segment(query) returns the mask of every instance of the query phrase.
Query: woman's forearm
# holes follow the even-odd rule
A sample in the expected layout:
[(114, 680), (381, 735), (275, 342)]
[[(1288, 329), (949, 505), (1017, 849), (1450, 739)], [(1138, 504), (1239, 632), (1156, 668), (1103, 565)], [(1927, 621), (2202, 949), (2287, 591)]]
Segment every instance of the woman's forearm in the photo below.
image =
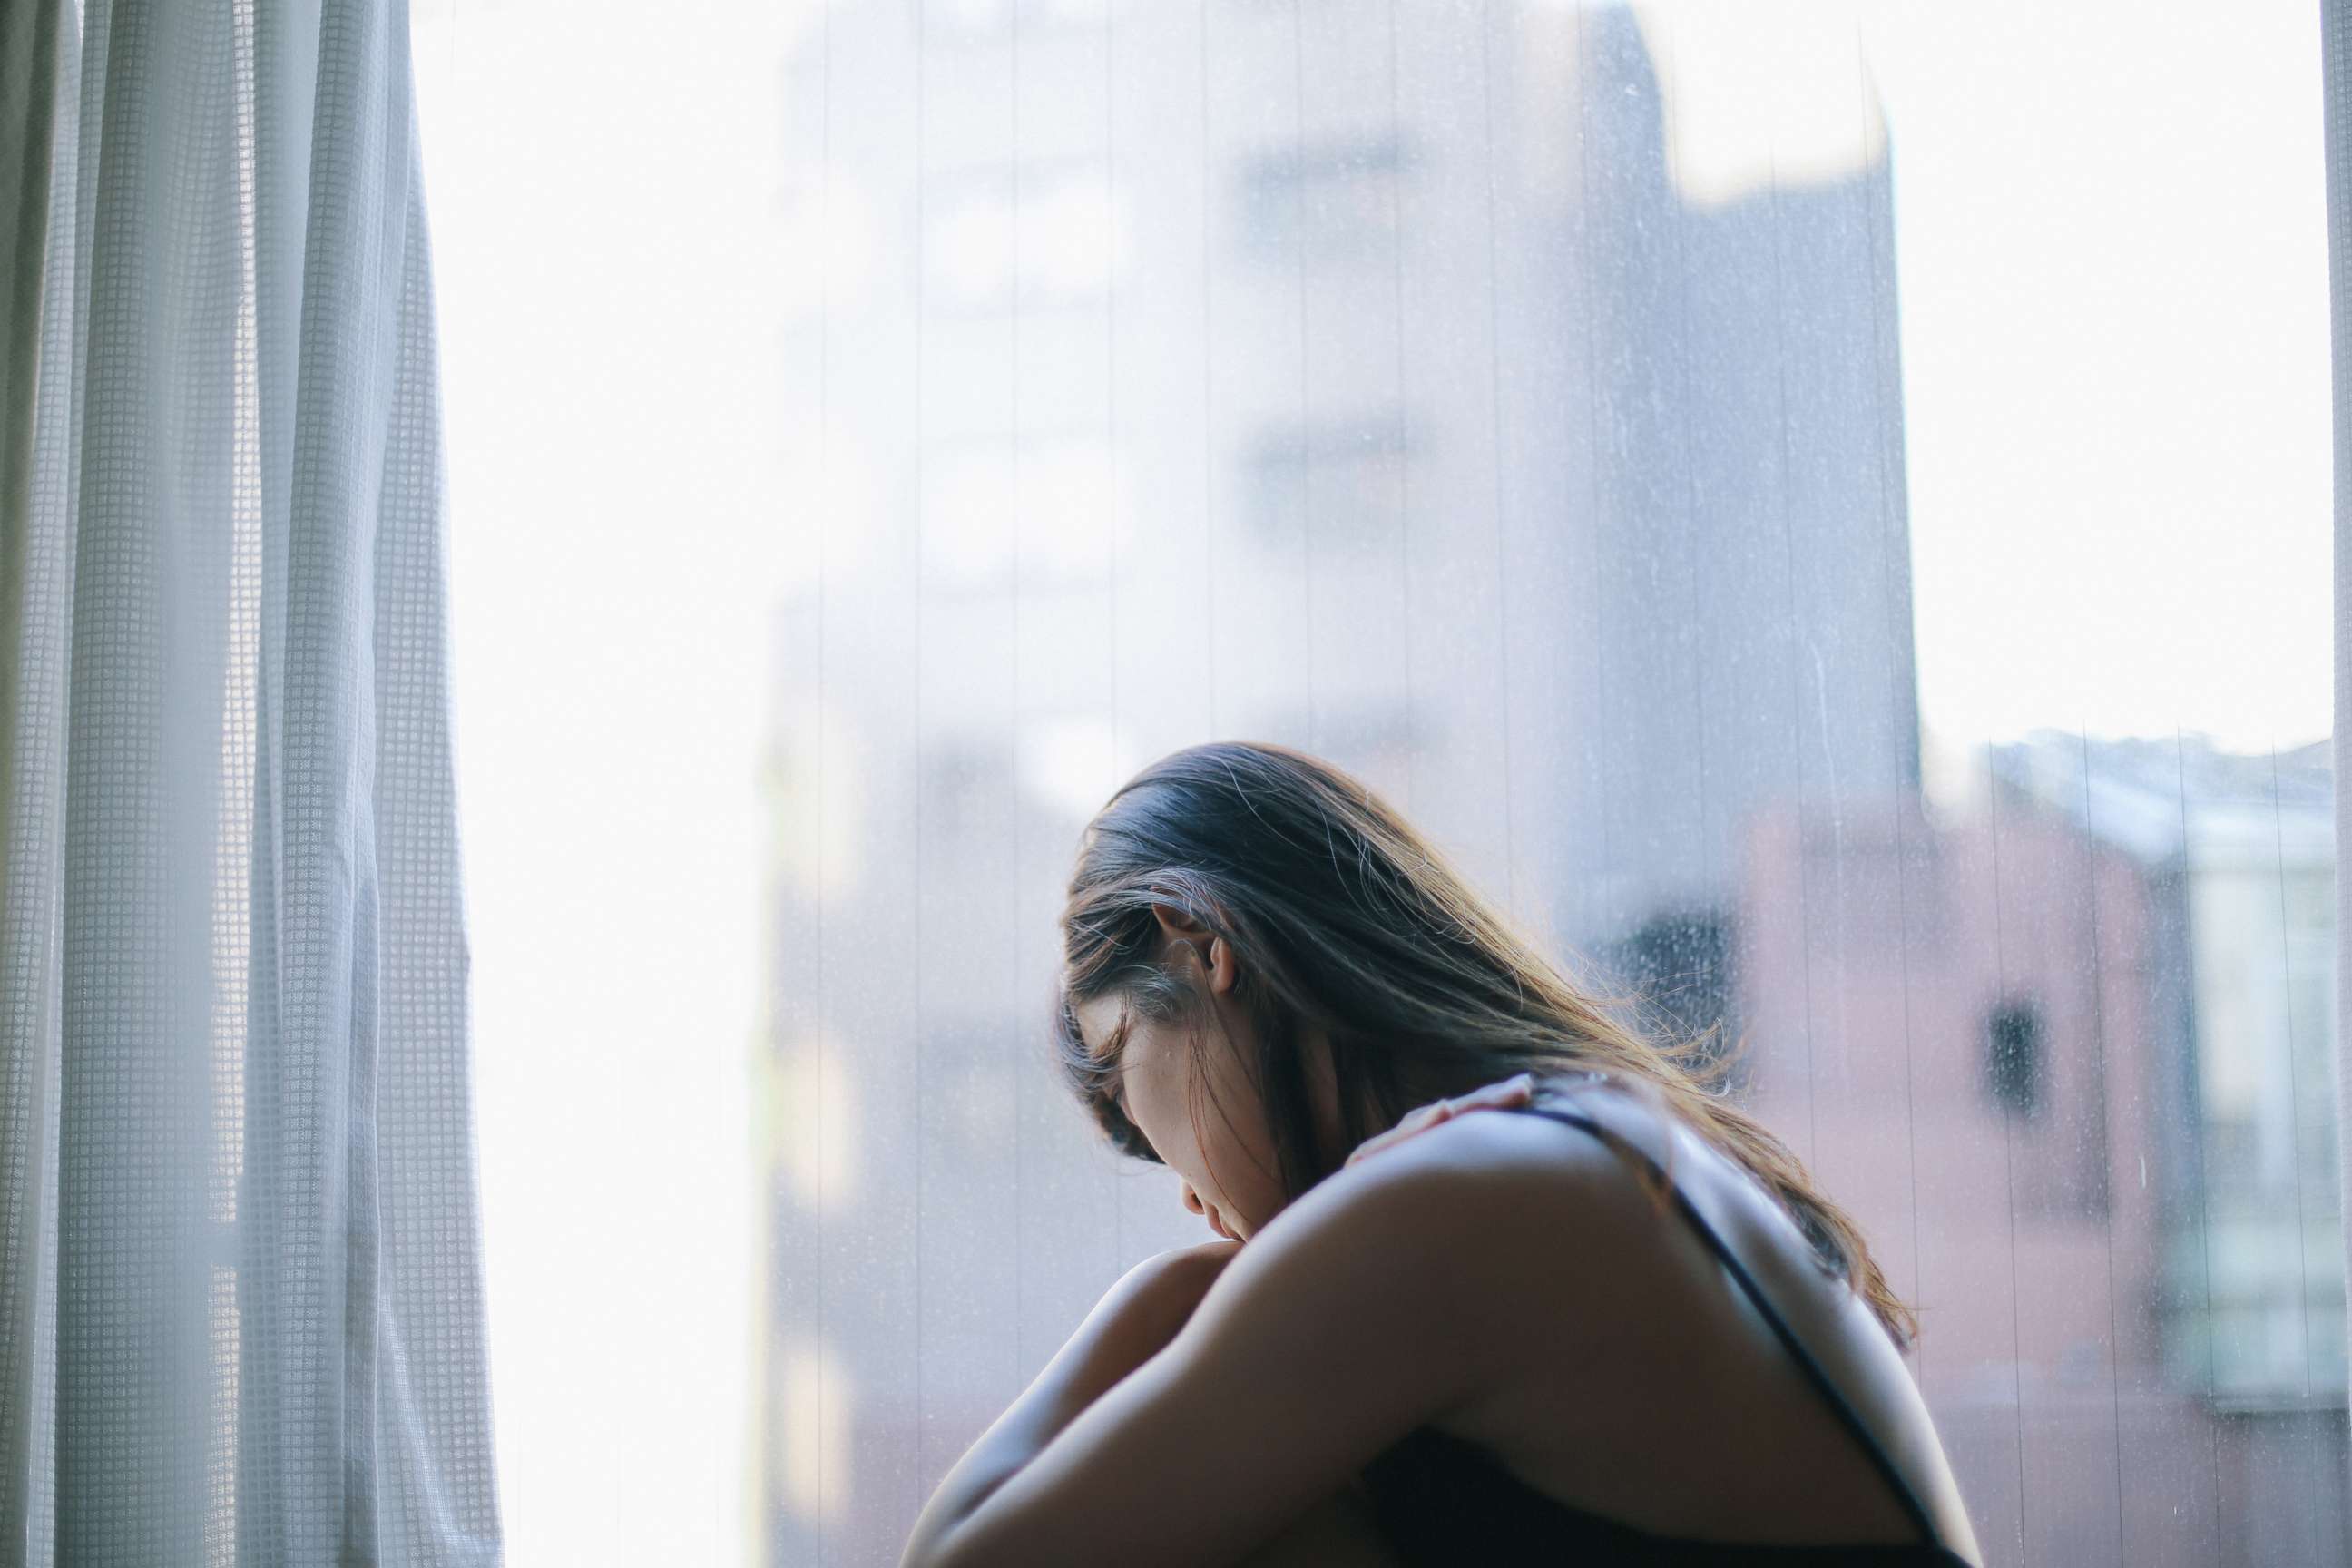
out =
[(917, 1520), (901, 1559), (901, 1568), (939, 1568), (949, 1562), (958, 1531), (1006, 1481), (1033, 1460), (1075, 1417), (1173, 1337), (1182, 1320), (1169, 1323), (1139, 1280), (1135, 1288), (1119, 1288), (1105, 1298), (1013, 1404), (982, 1435), (943, 1479)]
[(978, 1510), (983, 1501), (1036, 1456), (1071, 1420), (1117, 1381), (1117, 1373), (1106, 1373), (1100, 1351), (1101, 1326), (1089, 1320), (1003, 1415), (990, 1426), (944, 1477), (919, 1516), (902, 1557), (902, 1568), (929, 1568), (940, 1562), (947, 1534)]

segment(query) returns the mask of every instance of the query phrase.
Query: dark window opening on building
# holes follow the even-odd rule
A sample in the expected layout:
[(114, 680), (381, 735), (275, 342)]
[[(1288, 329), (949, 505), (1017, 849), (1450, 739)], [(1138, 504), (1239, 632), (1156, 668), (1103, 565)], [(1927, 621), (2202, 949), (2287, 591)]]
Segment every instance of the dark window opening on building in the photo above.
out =
[(1985, 1045), (1986, 1084), (1994, 1100), (2011, 1113), (2030, 1118), (2038, 1113), (2042, 1100), (2043, 1047), (2042, 1023), (2037, 1010), (2031, 1002), (2016, 1002), (1997, 1006), (1987, 1018)]
[(1726, 1088), (1737, 1088), (1740, 1075), (1732, 1006), (1732, 931), (1729, 918), (1715, 911), (1700, 910), (1655, 914), (1608, 952), (1611, 966), (1637, 997), (1646, 1032), (1692, 1050), (1685, 1064), (1706, 1079), (1723, 1072)]

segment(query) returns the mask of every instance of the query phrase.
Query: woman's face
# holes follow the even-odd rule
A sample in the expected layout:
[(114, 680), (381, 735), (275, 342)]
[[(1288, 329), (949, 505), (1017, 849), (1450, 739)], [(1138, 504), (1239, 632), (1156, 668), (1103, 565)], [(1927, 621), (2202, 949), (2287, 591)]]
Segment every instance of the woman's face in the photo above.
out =
[(1153, 1021), (1114, 994), (1074, 1008), (1089, 1049), (1098, 1057), (1125, 1025), (1120, 1072), (1114, 1089), (1121, 1109), (1165, 1164), (1181, 1177), (1183, 1201), (1220, 1235), (1245, 1240), (1283, 1205), (1276, 1161), (1264, 1124), (1262, 1102), (1242, 1062), (1219, 1032), (1206, 1026), (1198, 1029), (1201, 1081), (1196, 1119), (1188, 1104), (1188, 1057), (1193, 1048), (1183, 1025)]
[[(1229, 944), (1165, 910), (1161, 917), (1172, 938), (1192, 941), (1203, 960), (1193, 974), (1216, 1007), (1223, 1028), (1203, 1018), (1192, 1026), (1154, 1021), (1114, 994), (1075, 1005), (1074, 1012), (1091, 1055), (1098, 1059), (1124, 1037), (1116, 1094), (1126, 1116), (1144, 1135), (1162, 1162), (1181, 1177), (1183, 1202), (1221, 1235), (1246, 1241), (1286, 1204), (1262, 1101), (1249, 1067), (1257, 1046), (1249, 1023), (1233, 999), (1235, 965)], [(1328, 1054), (1307, 1040), (1309, 1085), (1319, 1120), (1336, 1125)], [(1189, 1059), (1198, 1043), (1198, 1117), (1188, 1103)]]

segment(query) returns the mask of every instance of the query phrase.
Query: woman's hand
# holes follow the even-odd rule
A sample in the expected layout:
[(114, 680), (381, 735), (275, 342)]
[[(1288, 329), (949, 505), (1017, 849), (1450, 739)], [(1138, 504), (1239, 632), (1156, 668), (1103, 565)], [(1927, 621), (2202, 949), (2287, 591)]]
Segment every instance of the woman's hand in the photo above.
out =
[(1510, 1079), (1414, 1109), (1402, 1117), (1394, 1127), (1364, 1142), (1347, 1156), (1342, 1167), (1351, 1166), (1420, 1132), (1472, 1110), (1501, 1108), (1528, 1102), (1533, 1095), (1534, 1075), (1523, 1072)]

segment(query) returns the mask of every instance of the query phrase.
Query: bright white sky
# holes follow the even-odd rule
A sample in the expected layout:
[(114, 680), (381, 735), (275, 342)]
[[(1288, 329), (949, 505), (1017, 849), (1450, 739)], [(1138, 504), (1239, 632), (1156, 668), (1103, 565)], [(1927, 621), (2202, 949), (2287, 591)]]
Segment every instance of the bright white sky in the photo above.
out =
[(1920, 685), (1927, 726), (1950, 741), (2000, 738), (2044, 723), (2122, 734), (2203, 730), (2245, 750), (2315, 739), (2332, 729), (2332, 451), (2320, 67), (2314, 7), (2275, 0), (2221, 5), (1916, 5), (1867, 16), (1864, 30), (1893, 125)]
[[(755, 750), (767, 669), (764, 618), (788, 507), (778, 280), (812, 252), (778, 217), (779, 60), (810, 10), (774, 0), (415, 0), (417, 69), (442, 311), (461, 790), (474, 942), (480, 1133), (499, 1451), (511, 1560), (520, 1564), (746, 1562), (754, 1188), (745, 1102), (760, 986)], [(1784, 167), (1802, 167), (1809, 82), (1850, 117), (1857, 28), (1892, 129), (1919, 678), (1926, 723), (1943, 752), (2045, 724), (2126, 734), (2201, 729), (2249, 749), (2315, 738), (2330, 727), (2330, 424), (2317, 16), (2308, 0), (1980, 0), (1796, 8), (1759, 0), (1670, 6), (1681, 171), (1697, 197), (1755, 179), (1759, 124), (1778, 125)]]
[(1648, 13), (1654, 51), (1676, 64), (1667, 82), (1684, 180), (1702, 196), (1763, 184), (1776, 146), (1783, 177), (1831, 171), (1850, 145), (1856, 26), (1891, 127), (1920, 687), (1926, 725), (1949, 746), (2013, 737), (2042, 724), (2162, 736), (2178, 725), (2250, 750), (2317, 738), (2330, 730), (2330, 412), (2320, 79), (2315, 14), (2304, 3), (1759, 5), (1750, 0), (1684, 0)]

